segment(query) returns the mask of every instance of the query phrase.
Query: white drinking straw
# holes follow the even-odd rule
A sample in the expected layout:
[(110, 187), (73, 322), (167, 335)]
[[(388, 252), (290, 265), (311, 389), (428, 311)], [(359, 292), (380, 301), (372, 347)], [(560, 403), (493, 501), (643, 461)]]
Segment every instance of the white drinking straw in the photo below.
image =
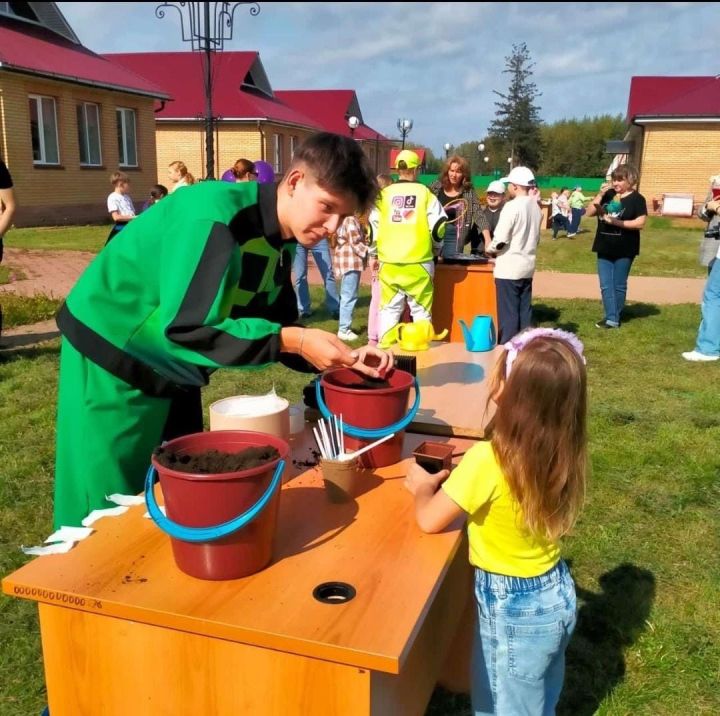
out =
[(342, 462), (351, 460), (361, 455), (377, 446), (382, 443), (394, 437), (396, 433), (391, 433), (364, 447), (352, 453), (348, 454), (343, 454), (337, 457)]
[(339, 426), (339, 421), (337, 415), (333, 415), (334, 427), (335, 432), (335, 436), (338, 447), (338, 454), (342, 454), (343, 450)]
[(334, 457), (334, 449), (332, 448), (330, 440), (327, 431), (324, 420), (320, 419), (319, 424), (320, 430), (324, 440), (328, 454), (328, 458)]
[(323, 458), (328, 459), (328, 457), (325, 451), (322, 441), (318, 432), (317, 428), (313, 427), (313, 431), (318, 447)]

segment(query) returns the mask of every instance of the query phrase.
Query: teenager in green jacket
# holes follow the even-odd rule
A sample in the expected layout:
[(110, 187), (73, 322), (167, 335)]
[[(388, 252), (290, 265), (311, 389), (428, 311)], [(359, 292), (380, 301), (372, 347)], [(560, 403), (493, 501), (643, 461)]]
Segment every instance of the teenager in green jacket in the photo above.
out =
[(289, 169), (279, 184), (204, 182), (173, 194), (134, 221), (94, 259), (68, 296), (57, 318), (62, 337), (58, 404), (54, 526), (77, 525), (93, 509), (110, 506), (104, 496), (114, 493), (140, 493), (152, 451), (161, 441), (203, 429), (199, 388), (208, 383), (210, 373), (220, 367), (261, 367), (280, 360), (296, 367), (350, 366), (372, 377), (382, 376), (392, 365), (392, 355), (370, 346), (353, 351), (330, 332), (291, 325), (298, 319), (290, 272), (296, 243), (310, 247), (336, 230), (346, 216), (369, 209), (378, 190), (372, 168), (355, 141), (337, 135), (322, 133), (311, 136), (297, 151)]

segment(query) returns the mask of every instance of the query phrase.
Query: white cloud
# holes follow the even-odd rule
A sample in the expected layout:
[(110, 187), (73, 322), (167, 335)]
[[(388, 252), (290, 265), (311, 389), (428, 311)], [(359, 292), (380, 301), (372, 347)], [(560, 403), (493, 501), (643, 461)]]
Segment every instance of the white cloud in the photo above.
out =
[[(542, 94), (539, 100), (543, 119), (550, 122), (562, 118), (625, 113), (631, 76), (647, 74), (717, 74), (717, 11), (714, 3), (605, 3), (601, 5), (441, 2), (338, 3), (260, 2), (261, 14), (252, 18), (244, 5), (236, 10), (234, 35), (226, 50), (258, 50), (272, 85), (278, 89), (355, 88), (367, 123), (389, 136), (397, 136), (397, 117), (411, 116), (415, 123), (410, 139), (430, 147), (439, 155), (444, 141), (454, 144), (483, 138), (495, 111), (493, 90), (506, 91), (510, 77), (502, 72), (513, 45), (526, 41), (534, 66), (533, 80)], [(155, 17), (156, 3), (60, 3), (60, 9), (85, 45), (97, 52), (175, 51), (189, 49), (181, 42), (179, 18), (172, 9), (162, 21)]]

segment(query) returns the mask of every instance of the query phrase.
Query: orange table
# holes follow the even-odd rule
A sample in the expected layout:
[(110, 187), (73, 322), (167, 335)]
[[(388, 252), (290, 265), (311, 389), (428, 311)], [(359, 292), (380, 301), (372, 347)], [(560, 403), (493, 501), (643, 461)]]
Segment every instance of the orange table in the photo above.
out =
[[(283, 486), (274, 563), (256, 575), (228, 582), (208, 582), (187, 577), (175, 567), (168, 537), (143, 516), (144, 506), (133, 507), (124, 515), (99, 521), (96, 532), (65, 555), (38, 557), (3, 580), (4, 593), (38, 602), (49, 705), (52, 716), (119, 716), (279, 714), (422, 714), (442, 668), (451, 643), (471, 593), (468, 559), (460, 522), (440, 535), (423, 535), (415, 524), (412, 499), (403, 486), (404, 464), (368, 472), (366, 483), (347, 504), (328, 502), (317, 468), (306, 470)], [(324, 604), (313, 599), (313, 588), (326, 581), (344, 581), (357, 588), (357, 596), (345, 604)], [(297, 462), (309, 457), (307, 435), (295, 441), (293, 456)], [(408, 434), (405, 441), (406, 455), (426, 436)], [(461, 451), (472, 443), (453, 439)]]
[(417, 375), (420, 386), (421, 398), (420, 409), (407, 430), (432, 435), (452, 436), (479, 439), (484, 437), (485, 427), (492, 416), (492, 406), (486, 412), (487, 394), (487, 376), (503, 349), (499, 348), (486, 352), (469, 352), (463, 343), (450, 343), (434, 342), (429, 350), (412, 353), (403, 350), (402, 355), (415, 355), (417, 360)]
[(434, 327), (437, 332), (447, 328), (450, 332), (447, 340), (453, 342), (465, 342), (458, 320), (462, 319), (470, 326), (474, 317), (480, 314), (491, 315), (497, 328), (497, 305), (492, 263), (473, 265), (451, 265), (440, 263), (435, 267), (433, 308), (432, 313)]

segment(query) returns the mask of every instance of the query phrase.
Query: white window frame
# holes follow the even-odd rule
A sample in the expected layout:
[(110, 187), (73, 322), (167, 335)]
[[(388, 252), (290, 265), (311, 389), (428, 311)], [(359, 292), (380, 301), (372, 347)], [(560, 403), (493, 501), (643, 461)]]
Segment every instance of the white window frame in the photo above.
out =
[[(42, 95), (30, 94), (28, 97), (30, 101), (36, 103), (38, 122), (38, 132), (41, 158), (36, 160), (33, 156), (33, 165), (41, 165), (60, 166), (60, 149), (57, 116), (57, 104), (54, 97)], [(53, 112), (54, 130), (57, 154), (57, 161), (48, 161), (45, 143), (45, 129), (44, 127), (46, 119), (43, 113), (43, 104), (42, 100), (52, 100)]]
[(290, 158), (291, 162), (294, 157), (298, 144), (298, 137), (294, 135), (290, 135)]
[[(116, 121), (120, 122), (122, 142), (122, 149), (118, 146), (119, 154), (119, 161), (118, 163), (120, 167), (135, 167), (139, 166), (138, 159), (137, 122), (135, 109), (123, 107), (116, 107)], [(128, 152), (127, 115), (132, 116), (134, 140), (135, 142), (135, 163), (129, 162)]]
[(276, 174), (281, 174), (283, 171), (283, 135), (278, 134), (274, 134), (273, 138), (274, 160), (273, 167)]
[[(102, 146), (101, 129), (100, 106), (96, 103), (82, 101), (77, 103), (77, 107), (82, 109), (82, 125), (78, 124), (78, 138), (79, 146), (84, 140), (85, 146), (85, 150), (88, 161), (82, 161), (82, 147), (79, 147), (80, 151), (80, 162), (81, 166), (102, 166)], [(98, 132), (97, 137), (97, 145), (98, 162), (91, 161), (90, 134), (88, 124), (88, 108), (94, 108), (97, 121), (97, 128)]]

